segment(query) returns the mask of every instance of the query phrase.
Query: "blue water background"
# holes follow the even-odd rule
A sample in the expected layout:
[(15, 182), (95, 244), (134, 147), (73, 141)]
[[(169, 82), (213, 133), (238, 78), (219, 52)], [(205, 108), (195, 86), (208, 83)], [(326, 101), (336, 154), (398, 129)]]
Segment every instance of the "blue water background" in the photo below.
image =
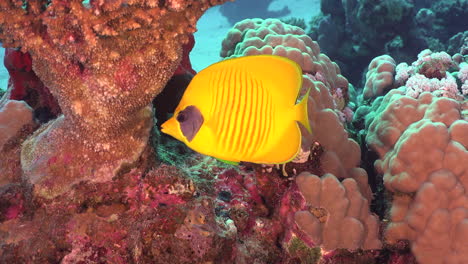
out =
[(4, 52), (5, 52), (3, 48), (0, 48), (0, 86), (0, 90), (6, 90), (8, 81), (9, 75), (3, 63), (4, 57)]

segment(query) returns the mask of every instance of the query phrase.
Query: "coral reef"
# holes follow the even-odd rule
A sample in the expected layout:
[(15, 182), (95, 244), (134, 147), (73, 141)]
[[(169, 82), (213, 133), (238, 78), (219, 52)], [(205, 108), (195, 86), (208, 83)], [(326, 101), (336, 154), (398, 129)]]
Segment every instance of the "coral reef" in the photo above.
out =
[[(12, 143), (23, 144), (20, 152), (17, 144), (15, 150), (16, 163), (8, 175), (24, 175), (23, 178), (6, 178), (8, 182), (0, 188), (0, 211), (4, 217), (0, 219), (0, 262), (13, 263), (17, 262), (110, 263), (296, 263), (331, 263), (335, 262), (358, 263), (375, 259), (381, 251), (367, 250), (381, 247), (376, 226), (370, 223), (377, 217), (369, 211), (369, 202), (372, 198), (365, 171), (358, 167), (360, 152), (357, 143), (350, 139), (345, 129), (346, 119), (339, 118), (346, 105), (348, 84), (336, 65), (320, 52), (318, 45), (300, 31), (294, 37), (289, 34), (292, 27), (277, 20), (256, 21), (250, 29), (252, 33), (265, 29), (262, 25), (269, 24), (271, 34), (284, 41), (277, 48), (273, 37), (262, 44), (273, 49), (291, 51), (284, 55), (310, 66), (304, 73), (302, 94), (311, 87), (309, 116), (314, 129), (313, 135), (304, 135), (303, 152), (299, 159), (286, 165), (283, 170), (259, 165), (245, 164), (237, 168), (227, 167), (212, 159), (195, 153), (154, 130), (151, 137), (152, 145), (146, 145), (149, 138), (140, 134), (142, 154), (137, 156), (134, 149), (126, 153), (127, 163), (134, 159), (134, 168), (127, 167), (119, 173), (106, 172), (113, 177), (103, 181), (102, 172), (92, 167), (77, 166), (76, 156), (86, 152), (94, 162), (113, 167), (120, 159), (113, 159), (103, 163), (87, 150), (85, 145), (76, 145), (68, 138), (62, 137), (71, 131), (63, 129), (67, 119), (67, 112), (41, 127), (23, 143), (24, 137)], [(322, 177), (332, 179), (336, 187), (346, 190), (347, 194), (337, 199), (338, 204), (352, 205), (342, 210), (325, 202), (316, 205), (325, 207), (334, 216), (324, 220), (324, 232), (320, 235), (306, 236), (302, 230), (309, 224), (296, 224), (296, 213), (308, 210), (307, 204), (314, 190), (293, 178), (303, 171)], [(356, 219), (363, 227), (355, 236), (348, 236), (347, 230), (341, 229), (328, 239), (329, 226), (343, 213)], [(129, 144), (128, 133), (119, 135), (120, 144)], [(239, 42), (225, 41), (248, 48), (242, 41), (250, 41), (246, 39)], [(303, 57), (296, 56), (301, 45), (305, 52)], [(69, 177), (71, 172), (80, 172), (80, 177)], [(42, 155), (31, 155), (31, 149), (40, 151)], [(361, 207), (359, 216), (355, 216), (355, 206)], [(351, 242), (355, 237), (361, 238), (364, 242)], [(115, 133), (126, 132), (115, 126)], [(145, 129), (150, 130), (155, 124), (148, 124)], [(34, 52), (31, 52), (34, 69)], [(153, 111), (148, 107), (143, 109), (148, 112)], [(141, 119), (152, 119), (150, 115)], [(42, 178), (31, 177), (39, 174)], [(18, 161), (21, 154), (21, 166)], [(230, 33), (227, 38), (235, 36)]]
[(32, 68), (32, 60), (29, 53), (24, 53), (18, 50), (11, 48), (5, 49), (4, 64), (10, 76), (6, 93), (7, 95), (2, 98), (2, 100), (23, 100), (34, 109), (34, 116), (38, 118), (38, 121), (45, 122), (56, 117), (61, 111), (56, 100), (52, 95), (49, 90), (35, 74)]
[(1, 155), (0, 162), (0, 189), (5, 186), (11, 183), (16, 183), (20, 182), (21, 174), (22, 172), (20, 166), (20, 156), (21, 144), (29, 134), (31, 134), (38, 126), (33, 117), (33, 110), (25, 101), (7, 100), (2, 99), (0, 102), (0, 151)]
[[(1, 106), (0, 111), (0, 149), (2, 149), (5, 143), (17, 134), (25, 125), (34, 123), (33, 122), (32, 108), (24, 101), (8, 100)], [(11, 118), (14, 116), (16, 118)]]
[(373, 59), (369, 65), (368, 70), (366, 74), (366, 82), (363, 91), (363, 98), (366, 99), (372, 98), (381, 95), (388, 89), (392, 88), (395, 71), (396, 64), (392, 57), (386, 55), (382, 55)]
[(447, 52), (451, 54), (459, 53), (462, 55), (466, 55), (468, 51), (468, 31), (463, 31), (465, 32), (460, 32), (451, 37), (448, 44)]
[(447, 97), (460, 100), (467, 91), (458, 88), (456, 77), (450, 74), (448, 70), (454, 68), (458, 69), (459, 67), (455, 61), (445, 52), (437, 52), (435, 53), (427, 49), (418, 54), (418, 59), (409, 66), (405, 63), (401, 63), (397, 66), (395, 80), (395, 84), (398, 86), (404, 85), (406, 87), (405, 92), (408, 95), (415, 98), (421, 93), (425, 91), (434, 93), (437, 96)]
[(63, 114), (34, 133), (22, 147), (22, 165), (25, 177), (34, 185), (35, 192), (46, 197), (53, 197), (68, 191), (71, 184), (86, 180), (101, 182), (110, 180), (120, 171), (136, 162), (146, 145), (152, 123), (152, 111), (148, 105), (163, 88), (179, 64), (183, 43), (188, 41), (188, 34), (194, 33), (196, 21), (207, 8), (224, 1), (187, 1), (173, 0), (163, 2), (138, 0), (129, 2), (125, 1), (102, 2), (98, 1), (28, 1), (23, 5), (16, 1), (3, 1), (0, 5), (0, 39), (5, 47), (20, 48), (31, 55), (33, 70), (50, 90), (53, 96), (57, 99)]
[[(353, 205), (344, 197), (336, 198), (337, 193), (331, 192), (337, 203), (343, 205), (339, 209), (326, 202), (321, 207), (318, 201), (315, 206), (308, 197), (320, 195), (316, 192), (321, 188), (310, 181), (304, 184), (304, 175), (296, 177), (300, 192), (291, 187), (291, 192), (284, 197), (294, 197), (293, 208), (300, 213), (292, 212), (285, 217), (291, 226), (283, 243), (288, 247), (293, 243), (295, 237), (299, 237), (310, 249), (321, 245), (323, 249), (333, 250), (337, 248), (345, 248), (352, 250), (359, 248), (380, 248), (381, 244), (377, 237), (378, 229), (377, 218), (369, 210), (369, 202), (372, 198), (365, 171), (358, 168), (360, 156), (359, 146), (354, 140), (350, 139), (344, 127), (347, 119), (342, 117), (347, 110), (348, 81), (340, 74), (339, 67), (325, 55), (321, 53), (317, 44), (309, 38), (301, 28), (285, 24), (275, 19), (248, 19), (237, 23), (224, 40), (221, 56), (226, 58), (259, 54), (271, 54), (285, 56), (297, 62), (303, 69), (303, 79), (302, 96), (310, 88), (308, 114), (313, 133), (309, 134), (303, 129), (303, 143), (302, 152), (297, 159), (288, 164), (283, 169), (283, 175), (296, 175), (303, 171), (308, 170), (319, 176), (329, 175), (339, 187), (344, 190), (338, 179), (348, 178), (345, 185), (349, 187), (348, 193)], [(334, 226), (338, 225), (345, 213), (348, 206), (359, 206), (360, 205), (363, 219), (356, 220), (362, 228), (362, 232), (356, 231), (353, 238), (347, 236), (345, 230), (335, 230)], [(323, 225), (327, 226), (322, 233), (321, 228), (305, 204), (318, 210), (328, 211), (333, 217), (325, 215), (321, 220)], [(361, 237), (363, 242), (350, 242), (357, 237)], [(329, 258), (332, 254), (325, 254), (323, 258)], [(288, 204), (289, 199), (285, 198), (284, 204)], [(303, 206), (297, 206), (302, 200)], [(359, 186), (359, 191), (352, 186)], [(300, 229), (296, 228), (296, 221)], [(318, 176), (312, 176), (319, 180)], [(328, 234), (333, 230), (334, 234)]]
[[(364, 120), (371, 110), (371, 104), (375, 107), (380, 104), (384, 94), (392, 89), (399, 88), (406, 95), (416, 98), (423, 92), (430, 92), (436, 96), (448, 97), (457, 100), (462, 100), (468, 92), (466, 82), (467, 76), (465, 72), (467, 71), (466, 60), (462, 55), (458, 53), (452, 56), (445, 52), (434, 52), (427, 49), (420, 52), (417, 60), (410, 64), (403, 62), (399, 64), (395, 67), (393, 58), (388, 55), (376, 57), (369, 65), (369, 70), (366, 74), (366, 85), (363, 90), (362, 94), (353, 98), (353, 105), (358, 106), (354, 117), (353, 124), (356, 130), (361, 130), (362, 134), (367, 134), (364, 127), (369, 125), (370, 117), (365, 122)], [(379, 74), (385, 77), (381, 83), (385, 85), (385, 90), (380, 90), (380, 93), (372, 93), (374, 86), (366, 86), (374, 83), (376, 78)], [(378, 62), (382, 62), (381, 73), (377, 70), (378, 75), (374, 74)]]
[(156, 106), (156, 111), (155, 115), (157, 120), (158, 127), (167, 120), (169, 115), (173, 114), (182, 96), (196, 72), (192, 67), (189, 55), (195, 44), (195, 39), (193, 35), (194, 34), (190, 34), (188, 43), (183, 45), (182, 59), (178, 67), (171, 78), (167, 83), (163, 91), (156, 96), (153, 101), (153, 105)]
[(391, 222), (386, 231), (386, 239), (391, 243), (401, 239), (410, 239), (413, 252), (421, 263), (462, 263), (468, 261), (468, 255), (464, 254), (468, 245), (464, 239), (467, 235), (468, 208), (466, 162), (461, 162), (468, 159), (467, 116), (468, 106), (466, 102), (458, 102), (452, 99), (436, 97), (430, 93), (424, 92), (415, 99), (405, 95), (399, 90), (394, 90), (385, 96), (376, 111), (374, 119), (370, 124), (367, 142), (378, 153), (380, 158), (376, 163), (377, 170), (382, 174), (386, 188), (394, 194), (390, 214)]
[[(194, 73), (188, 55), (193, 45), (193, 31), (196, 20), (208, 7), (224, 1), (145, 0), (89, 1), (4, 1), (0, 3), (0, 38), (6, 46), (19, 48), (26, 53), (11, 49), (6, 61), (11, 63), (12, 84), (0, 103), (0, 263), (209, 263), (404, 264), (467, 263), (468, 210), (467, 182), (468, 138), (468, 63), (465, 55), (423, 50), (414, 63), (395, 66), (395, 59), (385, 54), (370, 61), (364, 89), (357, 91), (341, 74), (340, 69), (301, 28), (273, 19), (247, 19), (236, 24), (223, 40), (221, 53), (224, 58), (262, 54), (273, 54), (288, 57), (303, 67), (301, 97), (309, 90), (308, 113), (312, 134), (302, 128), (302, 151), (295, 160), (280, 167), (247, 163), (231, 166), (192, 151), (183, 144), (160, 133), (154, 121), (154, 111), (160, 120), (170, 114)], [(34, 118), (35, 105), (27, 106), (29, 94), (44, 93), (25, 81), (35, 73), (57, 100), (63, 113), (45, 124)], [(372, 7), (373, 1), (362, 1), (361, 15), (373, 20), (380, 11), (397, 18), (396, 25), (406, 18), (408, 5), (392, 10), (385, 3)], [(352, 6), (337, 8), (323, 4), (323, 11), (335, 15), (347, 13)], [(433, 16), (424, 9), (418, 17), (418, 23), (431, 23)], [(12, 94), (27, 102), (9, 100)], [(39, 95), (31, 103), (42, 102)], [(154, 99), (164, 86), (166, 91)]]
[(387, 54), (391, 56), (398, 62), (412, 60), (422, 49), (429, 49), (440, 52), (449, 48), (451, 53), (458, 52), (464, 37), (460, 33), (467, 30), (468, 22), (456, 18), (467, 17), (468, 4), (466, 1), (449, 0), (419, 1), (391, 0), (387, 1), (367, 0), (350, 0), (346, 1), (325, 0), (321, 2), (321, 13), (312, 19), (309, 35), (322, 47), (323, 52), (339, 64), (344, 75), (354, 84), (358, 84), (361, 79), (361, 74), (370, 60), (381, 54)]
[[(307, 210), (299, 211), (295, 213), (295, 220), (298, 226), (308, 237), (315, 245), (319, 245), (325, 250), (333, 250), (337, 248), (355, 250), (360, 248), (365, 249), (380, 249), (382, 245), (378, 237), (378, 230), (379, 224), (378, 217), (369, 211), (369, 202), (370, 196), (365, 197), (357, 183), (354, 179), (349, 178), (340, 183), (333, 174), (326, 174), (320, 178), (311, 174), (303, 173), (296, 177), (296, 181), (299, 189), (305, 198), (308, 207)], [(367, 178), (364, 178), (365, 182), (361, 182), (362, 188), (370, 188), (367, 184)], [(362, 190), (369, 194), (370, 190)]]
[(418, 55), (418, 59), (410, 65), (402, 63), (397, 66), (394, 78), (389, 85), (396, 87), (384, 95), (371, 98), (372, 105), (361, 105), (357, 111), (365, 124), (365, 141), (378, 156), (374, 164), (378, 174), (383, 178), (383, 183), (391, 199), (388, 212), (389, 223), (385, 229), (385, 241), (390, 244), (396, 244), (403, 240), (408, 240), (418, 263), (463, 263), (468, 261), (468, 257), (465, 253), (468, 246), (463, 238), (467, 236), (468, 198), (465, 191), (468, 186), (465, 167), (468, 156), (467, 121), (468, 105), (463, 86), (465, 78), (465, 62), (459, 62), (460, 55), (451, 56), (446, 53), (424, 50)]

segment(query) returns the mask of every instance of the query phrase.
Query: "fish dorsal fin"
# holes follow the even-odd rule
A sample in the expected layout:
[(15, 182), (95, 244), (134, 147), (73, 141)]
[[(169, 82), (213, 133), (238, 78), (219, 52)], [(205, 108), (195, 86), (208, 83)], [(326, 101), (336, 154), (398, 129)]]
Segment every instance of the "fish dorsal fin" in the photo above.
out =
[(262, 82), (263, 86), (267, 88), (274, 97), (278, 96), (281, 100), (280, 101), (292, 106), (296, 103), (297, 98), (302, 85), (302, 68), (295, 62), (285, 57), (274, 55), (251, 55), (227, 60), (217, 63), (222, 67), (229, 66), (242, 69), (246, 71), (256, 79)]
[(192, 91), (190, 85), (183, 97), (190, 97), (194, 98), (202, 97), (206, 99), (200, 99), (206, 102), (208, 97), (203, 93), (209, 93), (211, 85), (209, 76), (215, 72), (231, 70), (232, 71), (245, 71), (256, 80), (266, 87), (272, 96), (278, 97), (279, 101), (291, 106), (295, 104), (302, 86), (302, 69), (296, 62), (285, 57), (274, 55), (254, 55), (228, 59), (215, 63), (204, 69), (197, 74), (192, 81), (191, 85), (198, 87), (197, 91)]

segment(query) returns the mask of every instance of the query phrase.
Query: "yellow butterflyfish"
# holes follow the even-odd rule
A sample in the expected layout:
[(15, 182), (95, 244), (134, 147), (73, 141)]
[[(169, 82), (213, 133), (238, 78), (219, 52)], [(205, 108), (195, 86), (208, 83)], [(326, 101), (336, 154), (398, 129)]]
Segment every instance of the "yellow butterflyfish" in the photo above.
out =
[(256, 55), (229, 59), (214, 64), (201, 71), (192, 79), (172, 117), (162, 125), (162, 131), (185, 143), (190, 148), (200, 153), (231, 163), (237, 163), (241, 161), (264, 164), (280, 164), (289, 162), (298, 154), (301, 146), (301, 132), (298, 121), (311, 133), (307, 110), (308, 92), (297, 105), (296, 101), (302, 85), (302, 70), (298, 64), (291, 60), (284, 57), (272, 55)]

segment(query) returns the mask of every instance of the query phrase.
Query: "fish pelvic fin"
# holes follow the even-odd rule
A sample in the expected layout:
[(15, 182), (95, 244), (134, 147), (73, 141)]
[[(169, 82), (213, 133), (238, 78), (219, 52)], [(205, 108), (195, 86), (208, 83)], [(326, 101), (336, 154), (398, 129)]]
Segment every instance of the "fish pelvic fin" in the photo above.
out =
[(296, 121), (300, 122), (306, 128), (309, 133), (313, 133), (312, 132), (309, 121), (308, 114), (308, 102), (310, 90), (310, 88), (309, 88), (305, 95), (302, 98), (299, 102), (299, 103), (294, 106), (294, 111), (296, 115)]

